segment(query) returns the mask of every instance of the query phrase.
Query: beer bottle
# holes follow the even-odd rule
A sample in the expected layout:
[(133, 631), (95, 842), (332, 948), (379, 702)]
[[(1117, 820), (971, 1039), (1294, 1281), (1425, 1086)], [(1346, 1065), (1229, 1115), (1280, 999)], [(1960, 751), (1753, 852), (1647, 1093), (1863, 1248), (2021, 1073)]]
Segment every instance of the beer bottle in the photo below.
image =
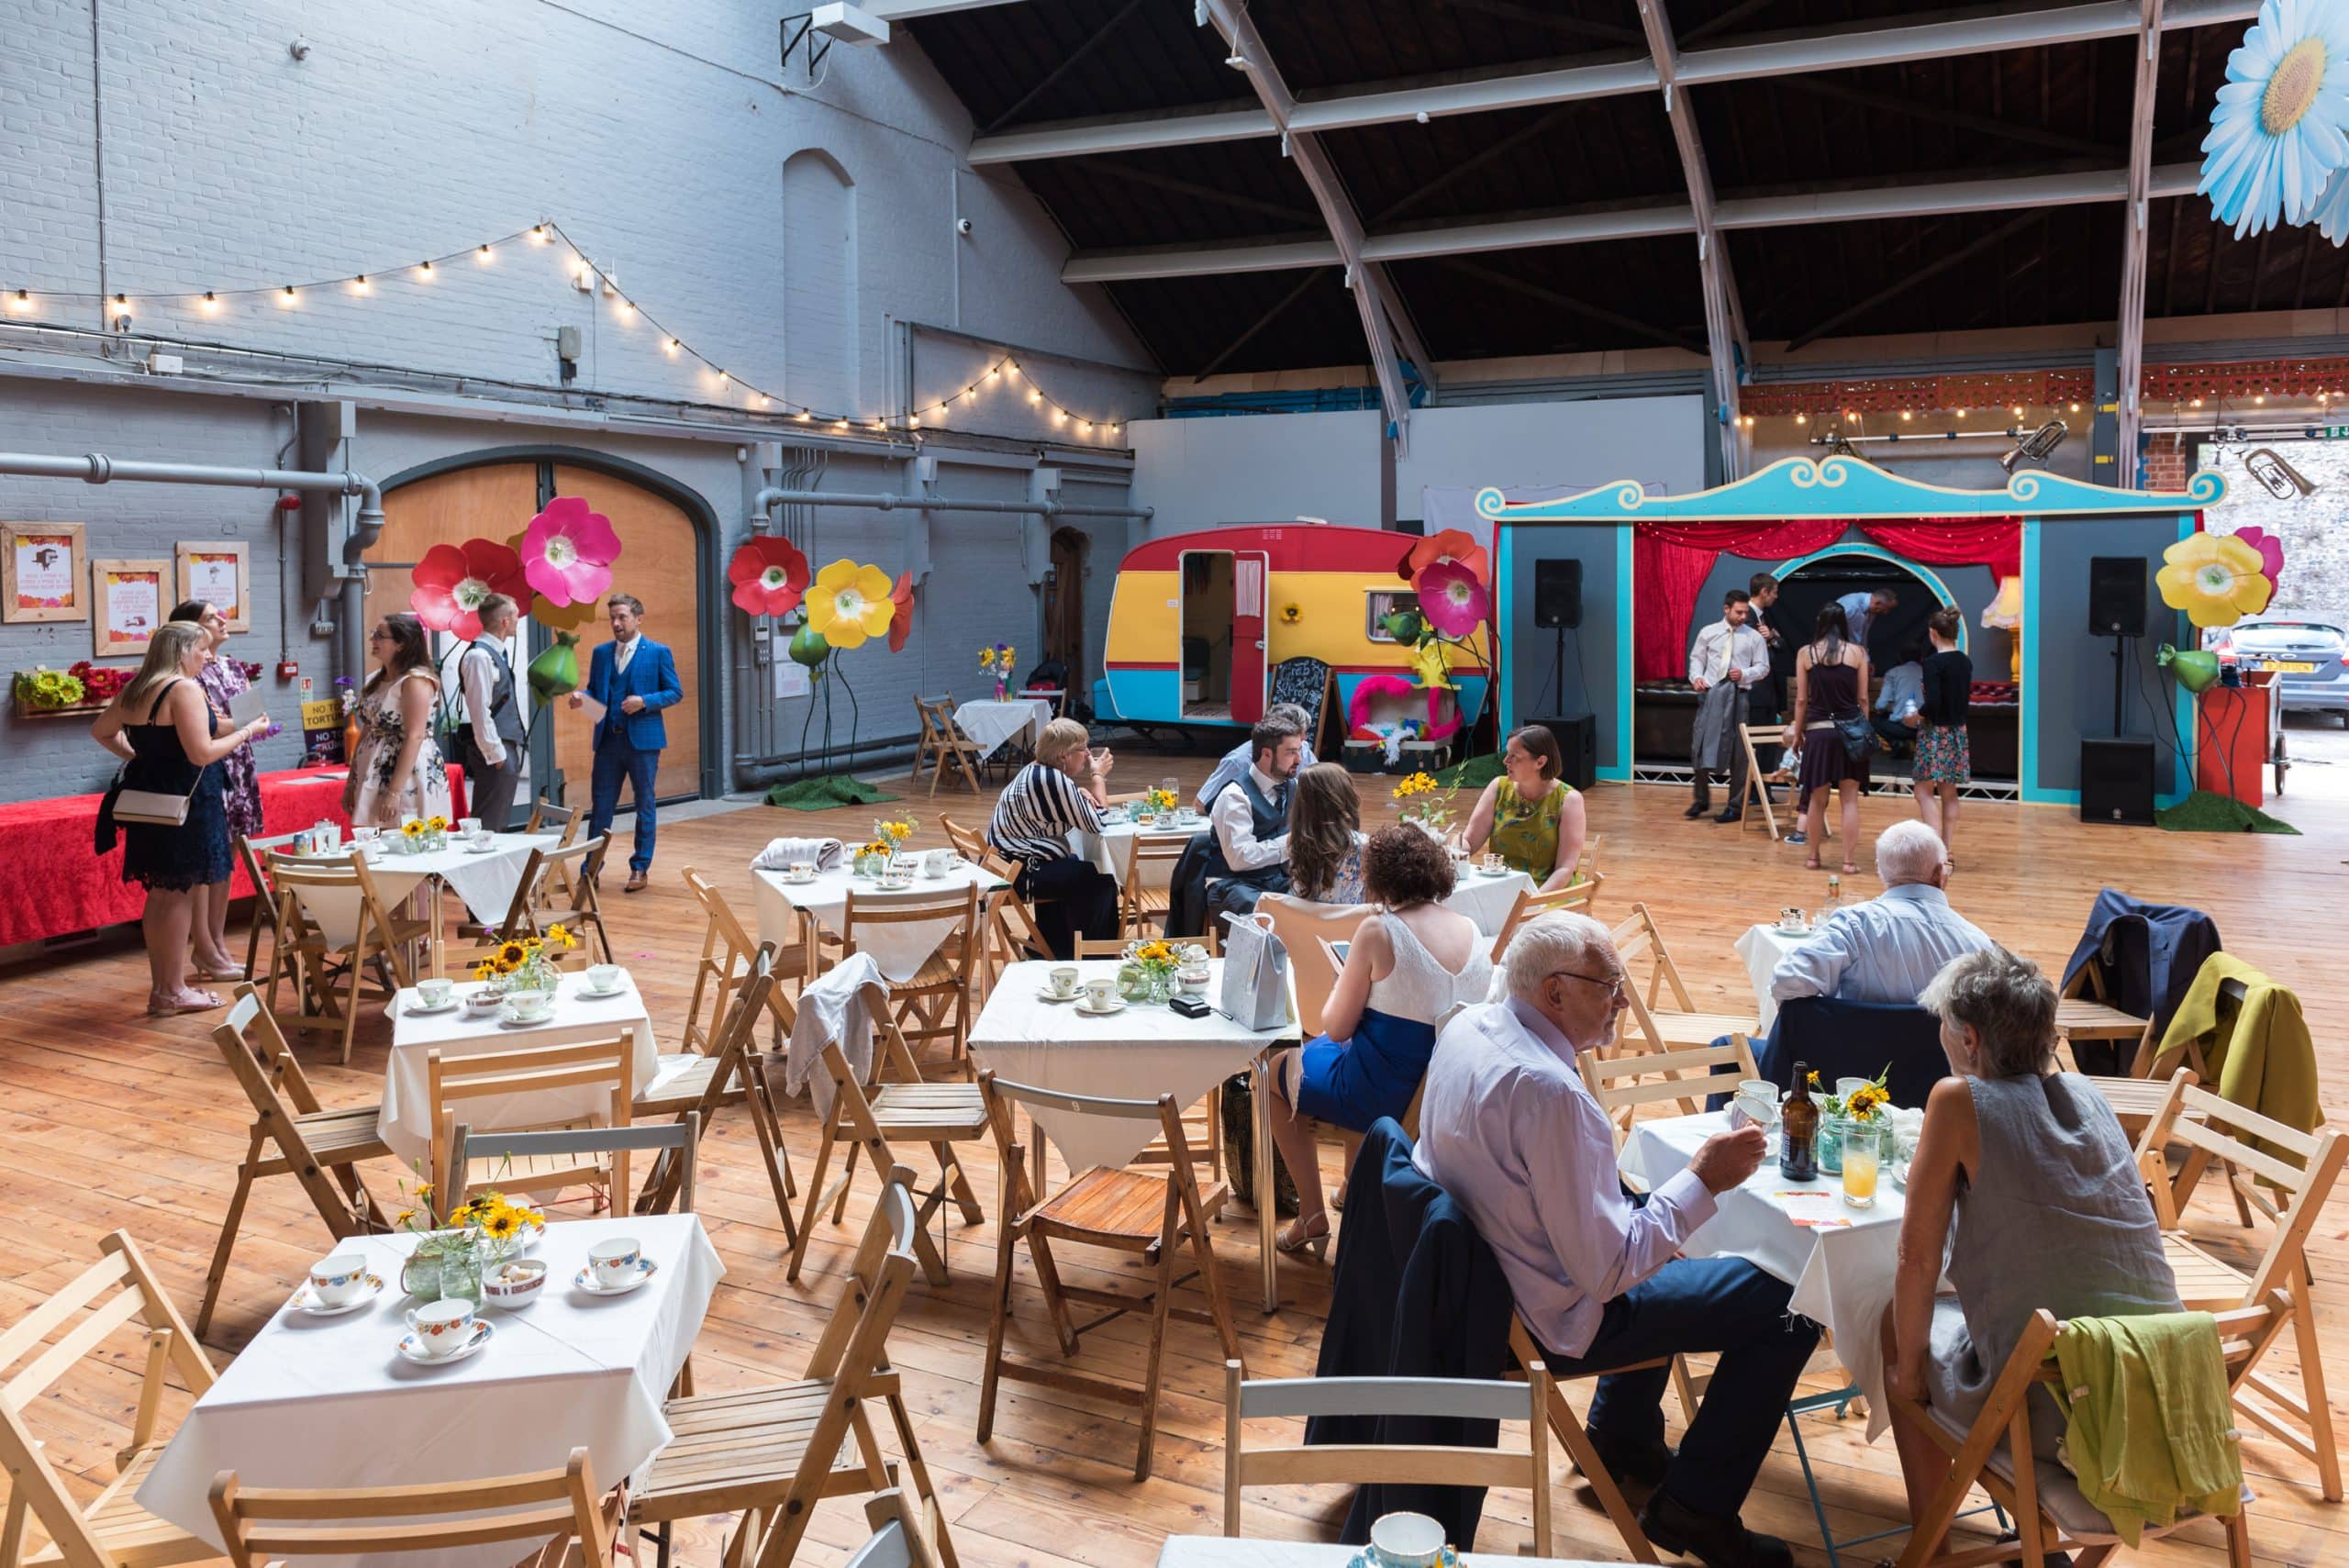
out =
[(1792, 1180), (1812, 1180), (1818, 1175), (1817, 1147), (1820, 1110), (1809, 1092), (1809, 1074), (1806, 1062), (1795, 1063), (1793, 1090), (1781, 1107), (1781, 1148), (1779, 1161), (1782, 1175)]

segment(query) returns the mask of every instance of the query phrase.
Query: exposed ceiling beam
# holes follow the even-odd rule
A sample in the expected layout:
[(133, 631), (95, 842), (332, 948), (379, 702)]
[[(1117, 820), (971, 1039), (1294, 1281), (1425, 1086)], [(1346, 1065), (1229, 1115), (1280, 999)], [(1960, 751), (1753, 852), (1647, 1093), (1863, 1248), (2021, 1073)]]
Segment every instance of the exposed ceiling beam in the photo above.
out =
[(2141, 416), (2140, 391), (2147, 288), (2153, 128), (2158, 78), (2161, 35), (2166, 7), (2164, 0), (2142, 0), (2142, 32), (2135, 54), (2136, 70), (2130, 139), (2128, 206), (2125, 216), (2116, 373), (2117, 401), (2116, 482), (2121, 488), (2137, 488), (2136, 451)]
[(924, 17), (979, 10), (1016, 3), (1019, 0), (852, 0), (861, 10), (893, 24)]
[[(2127, 170), (2112, 169), (1801, 192), (1717, 200), (1713, 225), (1726, 230), (2124, 201), (2130, 189)], [(1696, 217), (1687, 203), (1518, 216), (1369, 235), (1360, 244), (1364, 260), (1378, 262), (1697, 232)], [(1334, 244), (1319, 237), (1287, 237), (1275, 240), (1076, 251), (1063, 266), (1065, 282), (1101, 283), (1330, 265), (1341, 261)], [(2146, 186), (2152, 198), (2192, 195), (2199, 166), (2182, 163), (2153, 167)]]
[(1849, 322), (1862, 318), (1874, 308), (2004, 242), (2023, 230), (2044, 220), (2044, 209), (2033, 209), (1959, 248), (1938, 254), (1932, 260), (1901, 273), (1894, 281), (1874, 294), (1850, 305), (1788, 340), (1786, 350), (1790, 354)]
[[(1200, 20), (1213, 24), (1244, 70), (1267, 114), (1282, 131), (1284, 149), (1311, 190), (1358, 310), (1387, 417), (1387, 434), (1398, 452), (1407, 449), (1409, 406), (1403, 384), (1392, 323), (1402, 314), (1389, 301), (1390, 284), (1382, 269), (1369, 265), (1362, 252), (1364, 226), (1336, 171), (1311, 133), (1290, 128), (1296, 102), (1245, 7), (1245, 0), (1197, 0)], [(1431, 373), (1423, 361), (1419, 367), (1423, 379)]]
[(1463, 258), (1446, 258), (1438, 264), (1477, 280), (1569, 311), (1609, 323), (1642, 339), (1698, 354), (1705, 353), (1705, 345), (1694, 339), (1564, 293), (1498, 269)]
[[(1860, 68), (2140, 34), (2141, 0), (2096, 0), (2092, 3), (2000, 14), (1943, 13), (1900, 23), (1774, 35), (1687, 50), (1677, 58), (1676, 79), (1684, 86)], [(1494, 72), (1354, 88), (1297, 104), (1286, 124), (1293, 130), (1327, 131), (1444, 115), (1484, 113), (1660, 90), (1662, 81), (1651, 57), (1609, 52)], [(976, 138), (968, 151), (971, 163), (984, 164), (1271, 137), (1279, 132), (1269, 113), (1243, 103), (1225, 102), (1188, 110), (1045, 123)], [(2253, 19), (2257, 0), (2168, 0), (2161, 26), (2172, 29)]]
[(1194, 385), (1204, 382), (1219, 369), (1234, 354), (1295, 304), (1320, 280), (1328, 269), (1313, 269), (1305, 272), (1292, 287), (1204, 364), (1193, 378)]
[(1716, 406), (1724, 477), (1733, 480), (1742, 473), (1737, 419), (1741, 366), (1753, 363), (1739, 300), (1716, 218), (1714, 194), (1702, 142), (1687, 94), (1677, 87), (1677, 49), (1661, 0), (1637, 0), (1641, 22), (1662, 91), (1689, 199), (1699, 262), (1707, 341)]

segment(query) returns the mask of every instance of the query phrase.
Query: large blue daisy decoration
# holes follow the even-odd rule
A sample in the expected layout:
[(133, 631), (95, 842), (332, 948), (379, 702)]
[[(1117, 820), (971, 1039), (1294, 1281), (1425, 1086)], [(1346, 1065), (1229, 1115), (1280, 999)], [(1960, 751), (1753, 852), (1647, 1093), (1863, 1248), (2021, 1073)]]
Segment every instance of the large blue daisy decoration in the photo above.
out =
[(2297, 225), (2310, 217), (2336, 172), (2349, 165), (2349, 4), (2342, 0), (2264, 0), (2255, 23), (2230, 56), (2203, 150), (2206, 155), (2198, 192), (2210, 196), (2217, 219), (2233, 224), (2237, 239), (2266, 231), (2281, 220)]

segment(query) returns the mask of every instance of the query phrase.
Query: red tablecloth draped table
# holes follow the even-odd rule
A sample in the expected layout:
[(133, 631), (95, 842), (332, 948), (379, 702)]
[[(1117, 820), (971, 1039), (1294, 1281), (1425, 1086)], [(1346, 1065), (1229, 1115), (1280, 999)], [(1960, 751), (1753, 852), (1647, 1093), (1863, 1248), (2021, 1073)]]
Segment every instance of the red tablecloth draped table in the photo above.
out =
[[(94, 851), (101, 793), (0, 805), (0, 948), (139, 919), (144, 907), (145, 888), (122, 880), (120, 844), (103, 857)], [(265, 837), (292, 832), (328, 820), (349, 827), (341, 807), (342, 769), (284, 770), (259, 774)], [(465, 810), (462, 770), (452, 763), (447, 771), (456, 814)], [(232, 872), (232, 895), (245, 897), (254, 890), (240, 863)]]

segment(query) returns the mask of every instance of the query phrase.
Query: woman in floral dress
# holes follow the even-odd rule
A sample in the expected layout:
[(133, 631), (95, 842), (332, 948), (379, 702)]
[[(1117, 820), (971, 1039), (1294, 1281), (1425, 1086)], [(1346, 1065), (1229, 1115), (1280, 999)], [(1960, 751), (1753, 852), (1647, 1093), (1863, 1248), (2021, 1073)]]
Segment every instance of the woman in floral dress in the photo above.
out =
[(371, 651), (381, 662), (358, 696), (355, 712), (362, 734), (342, 799), (346, 812), (353, 825), (397, 828), (406, 817), (451, 817), (451, 804), (444, 759), (431, 729), (440, 693), (425, 630), (415, 614), (401, 612), (385, 616), (371, 631)]
[[(173, 610), (168, 620), (196, 624), (203, 633), (208, 658), (195, 679), (217, 720), (216, 728), (225, 730), (231, 720), (231, 702), (250, 685), (240, 666), (222, 652), (228, 633), (228, 617), (216, 605), (203, 601), (185, 601)], [(243, 979), (243, 966), (231, 957), (225, 929), (231, 899), (228, 882), (198, 888), (193, 903), (191, 934), (192, 964), (200, 978), (217, 980)], [(225, 811), (231, 847), (239, 837), (256, 838), (263, 834), (256, 752), (252, 744), (241, 744), (223, 759)]]

